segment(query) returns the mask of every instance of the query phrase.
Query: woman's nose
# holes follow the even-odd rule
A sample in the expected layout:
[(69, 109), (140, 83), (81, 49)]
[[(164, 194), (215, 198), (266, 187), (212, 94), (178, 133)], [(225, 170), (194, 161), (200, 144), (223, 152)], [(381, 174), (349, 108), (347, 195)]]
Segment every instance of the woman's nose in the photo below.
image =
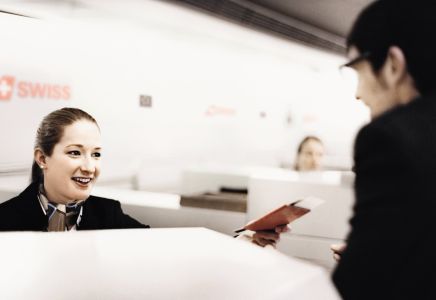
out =
[(93, 158), (84, 158), (81, 165), (81, 170), (84, 172), (93, 173), (95, 170), (95, 164), (92, 159)]

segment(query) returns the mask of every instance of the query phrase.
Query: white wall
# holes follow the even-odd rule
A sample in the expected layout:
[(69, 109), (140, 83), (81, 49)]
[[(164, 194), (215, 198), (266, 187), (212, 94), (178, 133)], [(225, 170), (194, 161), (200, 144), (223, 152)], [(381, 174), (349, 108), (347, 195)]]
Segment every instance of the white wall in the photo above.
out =
[[(356, 131), (368, 118), (366, 109), (353, 99), (350, 83), (342, 81), (336, 67), (345, 59), (258, 32), (184, 8), (157, 1), (96, 1), (80, 1), (85, 4), (75, 9), (67, 5), (55, 5), (50, 1), (31, 4), (24, 1), (13, 1), (0, 7), (38, 16), (42, 19), (31, 19), (0, 14), (0, 27), (9, 29), (2, 32), (0, 76), (14, 75), (17, 80), (70, 86), (72, 97), (68, 100), (18, 97), (15, 90), (11, 101), (0, 100), (0, 136), (4, 142), (0, 150), (0, 169), (30, 165), (35, 131), (42, 117), (54, 109), (65, 106), (80, 107), (94, 115), (99, 122), (104, 138), (104, 165), (103, 180), (130, 175), (138, 171), (149, 189), (177, 189), (180, 171), (186, 166), (211, 162), (224, 164), (276, 166), (284, 162), (291, 162), (298, 142), (305, 134), (318, 134), (325, 142), (329, 157), (340, 165), (350, 166), (352, 144)], [(153, 108), (139, 107), (139, 94), (152, 95)]]

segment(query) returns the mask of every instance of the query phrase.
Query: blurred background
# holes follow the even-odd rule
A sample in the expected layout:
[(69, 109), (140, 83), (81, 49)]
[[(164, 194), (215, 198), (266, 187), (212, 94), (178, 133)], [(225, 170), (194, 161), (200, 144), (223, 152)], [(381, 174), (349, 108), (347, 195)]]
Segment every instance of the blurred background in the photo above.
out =
[[(122, 201), (124, 211), (152, 227), (202, 226), (230, 235), (247, 222), (278, 206), (306, 196), (320, 197), (328, 201), (317, 212), (293, 223), (292, 235), (282, 241), (281, 251), (331, 268), (334, 264), (328, 245), (346, 238), (353, 199), (352, 149), (355, 136), (360, 127), (369, 121), (369, 112), (354, 96), (355, 80), (340, 73), (339, 66), (346, 61), (345, 37), (357, 13), (370, 1), (264, 0), (183, 0), (177, 1), (141, 0), (17, 0), (11, 1), (1, 0), (0, 5), (1, 46), (0, 82), (0, 203), (17, 194), (27, 186), (33, 157), (33, 145), (37, 127), (44, 116), (60, 107), (79, 107), (97, 118), (103, 137), (102, 172), (94, 194)], [(298, 144), (306, 135), (315, 135), (323, 141), (325, 154), (322, 171), (304, 173), (292, 170)]]
[[(181, 175), (184, 169), (206, 165), (287, 167), (292, 165), (298, 143), (307, 134), (317, 135), (323, 140), (326, 148), (324, 168), (346, 170), (351, 168), (352, 146), (355, 133), (368, 119), (367, 109), (353, 97), (353, 82), (340, 76), (338, 66), (345, 61), (344, 37), (356, 13), (367, 1), (217, 1), (160, 1), (156, 0), (20, 1), (0, 1), (2, 36), (0, 78), (11, 76), (15, 79), (9, 97), (0, 101), (0, 132), (4, 143), (0, 150), (0, 173), (28, 173), (31, 166), (35, 131), (43, 116), (55, 109), (67, 106), (79, 107), (93, 115), (100, 125), (104, 139), (104, 163), (100, 182), (149, 190), (175, 192), (181, 191)], [(7, 80), (1, 80), (0, 87), (3, 92), (8, 90)]]

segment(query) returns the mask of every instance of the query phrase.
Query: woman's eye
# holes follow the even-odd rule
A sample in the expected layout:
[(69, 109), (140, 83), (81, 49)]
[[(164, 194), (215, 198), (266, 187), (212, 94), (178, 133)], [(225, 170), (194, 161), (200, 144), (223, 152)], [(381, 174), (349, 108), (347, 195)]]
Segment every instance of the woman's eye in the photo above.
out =
[(68, 154), (75, 156), (79, 156), (80, 154), (80, 152), (75, 150), (73, 151), (69, 151)]
[(94, 155), (92, 156), (97, 157), (101, 157), (101, 153), (100, 152), (96, 152), (92, 154)]

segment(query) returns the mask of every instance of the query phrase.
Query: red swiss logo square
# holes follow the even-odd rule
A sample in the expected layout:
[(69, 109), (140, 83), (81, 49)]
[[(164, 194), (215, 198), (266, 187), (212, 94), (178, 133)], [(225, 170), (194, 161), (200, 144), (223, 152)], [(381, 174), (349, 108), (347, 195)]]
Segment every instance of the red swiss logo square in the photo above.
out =
[(10, 100), (10, 99), (12, 96), (14, 86), (15, 78), (12, 76), (2, 76), (4, 77), (0, 77), (0, 100)]

